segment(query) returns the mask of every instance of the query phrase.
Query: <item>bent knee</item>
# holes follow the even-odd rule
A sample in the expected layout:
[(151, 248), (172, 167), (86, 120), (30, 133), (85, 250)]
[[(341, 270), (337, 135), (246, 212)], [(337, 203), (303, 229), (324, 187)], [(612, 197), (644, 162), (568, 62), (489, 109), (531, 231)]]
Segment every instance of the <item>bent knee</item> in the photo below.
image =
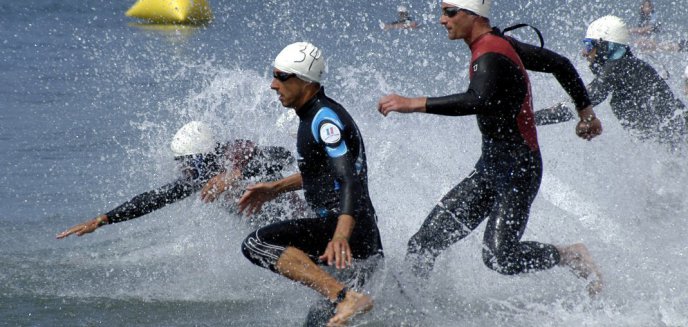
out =
[(245, 238), (241, 245), (241, 249), (243, 256), (251, 261), (254, 254), (253, 248), (248, 245), (251, 241), (249, 240), (253, 237), (255, 237), (255, 231)]
[(445, 247), (437, 241), (437, 238), (433, 238), (429, 237), (422, 232), (418, 232), (412, 236), (409, 240), (407, 244), (407, 253), (411, 254), (428, 255), (437, 256)]
[(258, 230), (248, 235), (242, 243), (241, 249), (244, 256), (254, 264), (275, 271), (277, 270), (275, 266), (284, 249), (284, 247), (262, 241), (258, 235)]

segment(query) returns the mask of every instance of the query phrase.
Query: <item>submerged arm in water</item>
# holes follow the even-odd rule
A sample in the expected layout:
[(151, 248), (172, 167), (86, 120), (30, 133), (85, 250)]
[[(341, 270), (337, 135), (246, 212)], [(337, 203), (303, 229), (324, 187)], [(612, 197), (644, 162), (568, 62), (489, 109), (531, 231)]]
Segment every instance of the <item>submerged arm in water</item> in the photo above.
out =
[(535, 117), (536, 125), (540, 126), (544, 125), (548, 125), (561, 123), (572, 120), (574, 116), (570, 108), (569, 108), (563, 103), (559, 103), (551, 107), (535, 111)]

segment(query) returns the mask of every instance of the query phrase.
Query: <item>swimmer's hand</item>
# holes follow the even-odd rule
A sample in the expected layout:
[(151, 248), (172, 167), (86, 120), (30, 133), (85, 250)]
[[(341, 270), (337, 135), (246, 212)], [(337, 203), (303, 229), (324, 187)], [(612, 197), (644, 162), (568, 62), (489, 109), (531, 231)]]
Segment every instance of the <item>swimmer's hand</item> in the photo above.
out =
[(270, 182), (268, 183), (260, 183), (248, 186), (246, 190), (238, 202), (239, 208), (239, 213), (243, 213), (246, 212), (246, 215), (251, 215), (258, 212), (262, 209), (263, 204), (276, 198), (279, 194), (275, 182)]
[(379, 100), (378, 106), (378, 110), (383, 116), (387, 116), (391, 112), (407, 113), (418, 112), (426, 112), (426, 97), (410, 98), (400, 96), (396, 94), (390, 94), (383, 97)]
[(323, 255), (318, 258), (332, 267), (333, 263), (337, 269), (344, 269), (352, 266), (352, 255), (348, 240), (346, 237), (335, 234), (333, 238), (328, 244)]
[(106, 215), (101, 215), (95, 218), (74, 226), (60, 233), (56, 237), (57, 239), (61, 239), (69, 236), (75, 234), (78, 236), (82, 236), (89, 233), (95, 231), (98, 227), (108, 223), (108, 219)]
[(580, 119), (576, 127), (576, 134), (583, 139), (590, 140), (602, 133), (602, 125), (600, 120), (596, 116), (591, 106), (589, 106), (579, 111), (578, 112)]
[(332, 267), (333, 263), (337, 269), (344, 269), (352, 266), (352, 253), (349, 244), (349, 239), (353, 231), (355, 224), (355, 220), (353, 216), (346, 214), (341, 214), (338, 218), (337, 225), (332, 237), (325, 250), (324, 254), (318, 258)]
[(206, 203), (214, 202), (221, 194), (228, 190), (232, 189), (234, 183), (240, 179), (242, 173), (235, 171), (231, 173), (224, 172), (210, 179), (202, 189), (201, 192), (201, 200)]

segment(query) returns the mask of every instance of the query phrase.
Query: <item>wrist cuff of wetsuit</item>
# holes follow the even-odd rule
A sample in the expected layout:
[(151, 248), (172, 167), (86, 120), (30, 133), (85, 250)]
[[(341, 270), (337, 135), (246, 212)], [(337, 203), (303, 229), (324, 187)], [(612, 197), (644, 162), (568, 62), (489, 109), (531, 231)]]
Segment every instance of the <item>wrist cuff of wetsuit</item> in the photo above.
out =
[(109, 220), (105, 217), (100, 216), (96, 218), (97, 226), (100, 227), (108, 224), (109, 222)]
[(581, 121), (588, 123), (590, 123), (596, 119), (596, 116), (594, 114), (583, 117), (580, 117)]
[(575, 105), (576, 111), (580, 111), (592, 105), (592, 103), (589, 99), (581, 102), (579, 102), (574, 99), (574, 103)]

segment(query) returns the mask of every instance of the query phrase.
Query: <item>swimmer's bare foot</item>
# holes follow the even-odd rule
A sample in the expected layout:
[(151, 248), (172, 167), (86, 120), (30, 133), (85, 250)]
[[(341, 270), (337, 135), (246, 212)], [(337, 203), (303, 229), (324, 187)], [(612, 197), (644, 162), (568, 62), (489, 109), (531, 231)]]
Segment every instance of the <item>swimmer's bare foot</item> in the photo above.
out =
[(349, 290), (346, 294), (345, 299), (336, 306), (336, 313), (328, 322), (327, 326), (343, 326), (347, 324), (350, 319), (359, 314), (367, 312), (373, 308), (373, 302), (371, 298), (363, 294)]
[(590, 281), (587, 287), (588, 292), (592, 298), (593, 297), (601, 292), (603, 286), (602, 275), (592, 258), (586, 246), (582, 242), (564, 247), (558, 247), (561, 259), (560, 264), (568, 266), (575, 275), (579, 277)]

